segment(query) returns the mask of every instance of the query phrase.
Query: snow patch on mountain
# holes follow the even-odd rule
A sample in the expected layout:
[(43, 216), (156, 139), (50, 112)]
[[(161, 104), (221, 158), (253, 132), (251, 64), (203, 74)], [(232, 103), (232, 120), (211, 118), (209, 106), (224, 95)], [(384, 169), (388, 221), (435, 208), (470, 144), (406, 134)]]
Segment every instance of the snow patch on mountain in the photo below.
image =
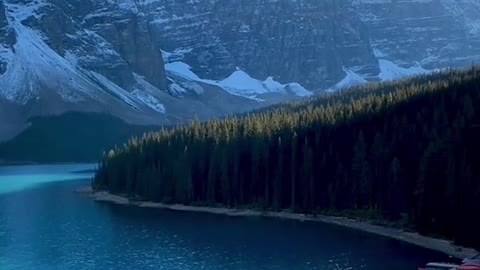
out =
[[(176, 61), (177, 62), (165, 63), (165, 69), (167, 72), (190, 80), (218, 86), (224, 89), (231, 94), (250, 98), (251, 99), (257, 99), (258, 95), (270, 93), (290, 93), (300, 97), (312, 96), (313, 93), (309, 91), (299, 84), (295, 83), (282, 84), (274, 80), (273, 77), (269, 77), (264, 81), (257, 80), (242, 70), (238, 69), (225, 79), (217, 81), (205, 79), (202, 79), (192, 71), (190, 66), (184, 62)], [(182, 92), (183, 90), (177, 85), (173, 85), (169, 90), (176, 92)]]
[[(2, 62), (6, 65), (8, 63), (10, 63), (13, 58), (13, 53), (11, 50), (11, 49), (5, 47), (0, 44), (0, 65)], [(2, 68), (0, 68), (0, 70), (2, 70)], [(0, 72), (1, 74), (1, 71)]]
[(136, 88), (131, 94), (140, 101), (157, 112), (164, 114), (167, 112), (165, 107), (153, 93), (159, 92), (157, 88), (147, 82), (141, 75), (135, 74), (135, 78), (139, 87)]
[(353, 71), (345, 68), (343, 68), (346, 74), (344, 78), (339, 82), (335, 85), (327, 90), (325, 91), (329, 92), (333, 92), (342, 89), (362, 84), (367, 83), (368, 81)]
[(187, 93), (187, 90), (178, 84), (176, 83), (171, 83), (168, 88), (170, 93), (176, 96), (182, 96)]
[(271, 92), (278, 91), (278, 90), (283, 88), (285, 86), (280, 83), (274, 80), (273, 77), (269, 76), (263, 83), (263, 87), (267, 89)]
[[(218, 82), (218, 85), (228, 91), (228, 92), (244, 96), (253, 96), (256, 94), (261, 94), (266, 93), (270, 90), (263, 86), (262, 82), (253, 78), (245, 72), (239, 69), (237, 69), (228, 77), (223, 80)], [(277, 91), (281, 89), (276, 89)]]
[(379, 58), (383, 58), (387, 57), (387, 55), (378, 49), (377, 48), (373, 48), (373, 52), (375, 56), (375, 57)]
[(305, 97), (312, 96), (313, 94), (313, 93), (302, 86), (301, 84), (297, 83), (293, 82), (295, 83), (289, 83), (284, 85), (284, 86), (287, 91), (288, 92), (300, 97)]
[(388, 60), (384, 59), (379, 59), (379, 63), (381, 72), (378, 77), (383, 81), (389, 81), (397, 79), (404, 77), (409, 77), (417, 75), (432, 72), (425, 69), (420, 66), (415, 66), (408, 68), (404, 68)]
[(48, 1), (44, 0), (34, 0), (32, 1), (25, 1), (25, 2), (21, 4), (17, 4), (5, 3), (5, 7), (8, 9), (9, 13), (13, 15), (15, 19), (16, 20), (20, 21), (20, 22), (30, 17), (31, 16), (37, 17), (42, 16), (36, 12), (41, 8), (51, 4)]
[(17, 41), (14, 46), (14, 50), (6, 51), (1, 55), (9, 59), (6, 72), (0, 76), (0, 94), (10, 101), (20, 104), (25, 104), (31, 100), (36, 99), (39, 95), (39, 83), (50, 85), (55, 88), (62, 97), (68, 101), (81, 101), (82, 99), (78, 94), (72, 93), (72, 89), (76, 89), (84, 94), (91, 95), (92, 86), (80, 81), (80, 78), (72, 64), (63, 58), (46, 45), (39, 33), (25, 26), (15, 19), (9, 22), (17, 34)]
[(95, 72), (90, 72), (97, 84), (101, 86), (103, 90), (107, 92), (113, 96), (123, 101), (128, 104), (133, 108), (134, 108), (138, 110), (139, 108), (135, 102), (131, 97), (129, 92), (126, 91), (122, 88), (107, 78), (100, 74)]
[(174, 62), (182, 60), (185, 56), (185, 54), (192, 52), (192, 48), (179, 48), (172, 52), (169, 52), (162, 50), (161, 51), (163, 59), (165, 63)]
[(159, 102), (159, 100), (152, 95), (152, 94), (145, 90), (135, 89), (132, 93), (132, 95), (154, 110), (161, 113), (166, 113), (166, 110), (163, 104)]
[(165, 65), (165, 69), (166, 71), (174, 74), (187, 79), (209, 83), (214, 83), (214, 81), (201, 79), (201, 78), (197, 76), (194, 72), (191, 71), (191, 67), (187, 64), (183, 62), (177, 61), (178, 62), (166, 63)]
[(166, 110), (163, 104), (154, 96), (154, 92), (159, 90), (153, 86), (149, 84), (139, 75), (135, 74), (135, 78), (139, 87), (138, 87), (131, 92), (125, 90), (107, 78), (100, 74), (94, 72), (90, 72), (93, 76), (98, 84), (101, 85), (104, 91), (130, 105), (133, 109), (140, 110), (140, 105), (145, 105), (154, 110), (161, 113), (166, 113)]
[[(68, 103), (80, 103), (92, 98), (102, 103), (107, 102), (105, 98), (109, 98), (107, 94), (127, 104), (136, 110), (151, 108), (155, 112), (165, 113), (165, 107), (146, 87), (140, 87), (129, 92), (119, 86), (101, 74), (79, 68), (79, 62), (97, 61), (96, 55), (82, 55), (82, 52), (77, 52), (73, 50), (66, 50), (64, 58), (47, 45), (42, 35), (35, 30), (22, 24), (22, 20), (35, 13), (37, 9), (47, 4), (43, 1), (35, 1), (24, 6), (7, 4), (9, 12), (8, 22), (16, 34), (16, 42), (11, 50), (0, 45), (0, 59), (7, 64), (5, 72), (0, 75), (0, 96), (11, 102), (22, 105), (41, 98), (43, 88), (51, 89), (64, 101)], [(102, 38), (92, 31), (87, 30), (78, 32), (76, 38), (87, 37), (96, 43), (95, 54), (106, 56), (118, 57), (118, 53)], [(136, 76), (137, 82), (142, 79)], [(155, 88), (154, 91), (161, 91)]]
[(96, 51), (95, 54), (82, 56), (82, 61), (94, 61), (98, 59), (98, 56), (105, 56), (116, 57), (120, 58), (119, 53), (113, 48), (112, 44), (108, 43), (105, 39), (96, 33), (90, 30), (85, 30), (83, 31), (77, 31), (73, 38), (77, 39), (80, 38), (84, 40), (88, 40), (93, 43)]
[(402, 67), (391, 61), (387, 59), (387, 55), (378, 49), (373, 47), (373, 54), (377, 57), (379, 64), (380, 72), (378, 78), (382, 81), (389, 81), (397, 79), (404, 77), (409, 77), (421, 74), (431, 73), (432, 71), (423, 68), (417, 63), (418, 65), (407, 68)]

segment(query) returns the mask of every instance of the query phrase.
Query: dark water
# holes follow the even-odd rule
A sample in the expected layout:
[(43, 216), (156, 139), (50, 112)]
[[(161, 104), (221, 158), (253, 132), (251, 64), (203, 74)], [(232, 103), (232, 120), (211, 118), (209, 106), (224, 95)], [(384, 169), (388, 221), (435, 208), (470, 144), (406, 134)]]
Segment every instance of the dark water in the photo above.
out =
[(295, 269), (314, 269), (353, 270), (360, 269), (383, 270), (387, 269), (398, 270), (415, 269), (426, 261), (434, 260), (447, 261), (447, 256), (389, 239), (330, 225), (262, 218), (229, 217), (206, 214), (173, 212), (165, 210), (139, 208), (94, 202), (87, 197), (73, 192), (78, 187), (89, 184), (88, 173), (79, 174), (68, 172), (88, 170), (89, 166), (29, 166), (0, 168), (0, 269), (42, 270), (47, 269), (164, 269), (168, 270), (219, 269)]

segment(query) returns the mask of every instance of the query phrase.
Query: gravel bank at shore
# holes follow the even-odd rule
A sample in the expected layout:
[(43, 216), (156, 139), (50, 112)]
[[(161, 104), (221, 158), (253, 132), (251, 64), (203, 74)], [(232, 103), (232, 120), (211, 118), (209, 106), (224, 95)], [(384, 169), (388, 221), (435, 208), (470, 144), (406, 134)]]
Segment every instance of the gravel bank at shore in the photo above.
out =
[(123, 205), (131, 205), (141, 207), (165, 209), (179, 211), (200, 212), (223, 215), (234, 216), (257, 216), (278, 218), (304, 221), (321, 222), (333, 224), (363, 231), (387, 237), (406, 242), (429, 249), (438, 251), (460, 259), (469, 258), (479, 253), (476, 250), (455, 245), (449, 241), (420, 235), (416, 233), (408, 232), (398, 229), (385, 227), (372, 224), (368, 222), (351, 219), (343, 217), (338, 217), (318, 215), (317, 216), (286, 212), (260, 211), (244, 209), (238, 209), (215, 207), (211, 207), (191, 206), (175, 204), (168, 204), (149, 202), (143, 202), (131, 201), (127, 198), (119, 195), (114, 195), (104, 191), (94, 193), (90, 187), (84, 187), (76, 191), (87, 194), (97, 201), (108, 202)]

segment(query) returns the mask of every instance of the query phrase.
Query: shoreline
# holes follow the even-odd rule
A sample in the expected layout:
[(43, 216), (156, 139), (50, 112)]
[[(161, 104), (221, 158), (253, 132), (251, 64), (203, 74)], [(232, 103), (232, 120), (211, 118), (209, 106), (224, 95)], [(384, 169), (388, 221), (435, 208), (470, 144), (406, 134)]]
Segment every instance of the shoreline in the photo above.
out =
[(95, 201), (112, 203), (122, 205), (127, 205), (148, 208), (153, 208), (177, 211), (206, 213), (213, 214), (240, 217), (265, 217), (303, 221), (319, 222), (331, 224), (370, 233), (386, 237), (418, 246), (443, 253), (458, 259), (470, 258), (478, 254), (476, 250), (455, 245), (449, 241), (421, 235), (417, 233), (408, 232), (398, 229), (375, 225), (365, 221), (358, 221), (351, 218), (320, 215), (313, 216), (304, 214), (284, 212), (262, 211), (243, 209), (213, 207), (191, 206), (176, 204), (167, 204), (150, 202), (132, 201), (125, 197), (111, 194), (105, 191), (95, 192), (89, 187), (82, 187), (76, 192), (87, 194)]
[(83, 162), (37, 162), (31, 161), (33, 162), (25, 161), (10, 161), (0, 160), (0, 166), (16, 166), (43, 165), (67, 165), (86, 164), (97, 164), (97, 161)]

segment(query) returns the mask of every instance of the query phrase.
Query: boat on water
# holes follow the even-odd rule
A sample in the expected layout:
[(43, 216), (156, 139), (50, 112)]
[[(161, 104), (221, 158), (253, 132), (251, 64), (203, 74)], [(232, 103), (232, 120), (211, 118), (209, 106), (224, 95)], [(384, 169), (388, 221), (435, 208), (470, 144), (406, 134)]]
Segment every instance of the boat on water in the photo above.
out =
[(418, 270), (456, 270), (461, 265), (457, 265), (449, 263), (440, 263), (432, 262), (427, 264), (423, 267), (418, 268)]
[(477, 255), (473, 257), (468, 259), (465, 259), (461, 262), (465, 264), (466, 263), (480, 263), (480, 253), (478, 254)]
[(480, 270), (480, 261), (474, 262), (476, 261), (471, 261), (473, 262), (468, 262), (463, 264), (457, 268), (455, 269), (458, 270)]
[(423, 267), (418, 268), (418, 270), (480, 270), (480, 254), (479, 254), (474, 257), (467, 259), (463, 260), (461, 265), (459, 265), (448, 263), (442, 263), (432, 262), (427, 264)]

